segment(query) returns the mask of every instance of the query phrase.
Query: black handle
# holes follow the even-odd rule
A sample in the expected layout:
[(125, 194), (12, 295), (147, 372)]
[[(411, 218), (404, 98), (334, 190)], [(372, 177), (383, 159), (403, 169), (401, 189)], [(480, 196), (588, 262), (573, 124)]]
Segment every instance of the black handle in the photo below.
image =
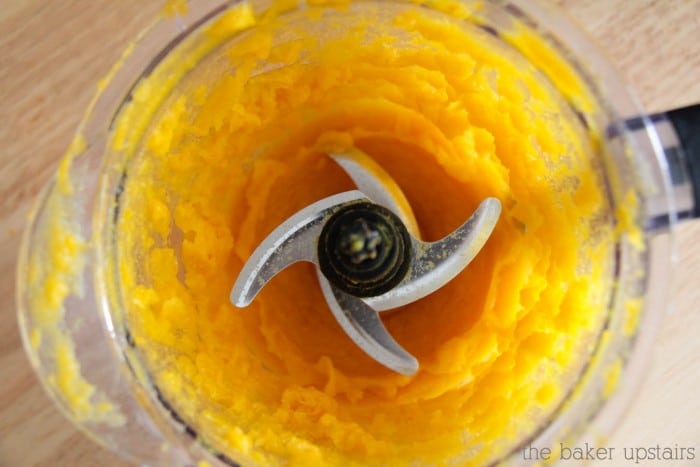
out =
[(700, 217), (700, 104), (697, 104), (666, 112), (667, 117), (673, 126), (679, 138), (687, 163), (688, 170), (692, 181), (694, 200), (694, 207), (691, 214), (694, 219)]

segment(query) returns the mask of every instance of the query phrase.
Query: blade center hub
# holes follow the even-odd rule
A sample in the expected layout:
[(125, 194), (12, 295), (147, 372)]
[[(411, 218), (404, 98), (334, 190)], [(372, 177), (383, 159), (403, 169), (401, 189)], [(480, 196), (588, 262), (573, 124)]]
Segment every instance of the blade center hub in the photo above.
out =
[(375, 203), (362, 202), (346, 206), (334, 214), (326, 223), (320, 235), (318, 245), (318, 255), (321, 271), (332, 284), (344, 291), (357, 297), (369, 297), (383, 294), (395, 287), (405, 276), (409, 269), (412, 252), (410, 236), (403, 222), (393, 212)]

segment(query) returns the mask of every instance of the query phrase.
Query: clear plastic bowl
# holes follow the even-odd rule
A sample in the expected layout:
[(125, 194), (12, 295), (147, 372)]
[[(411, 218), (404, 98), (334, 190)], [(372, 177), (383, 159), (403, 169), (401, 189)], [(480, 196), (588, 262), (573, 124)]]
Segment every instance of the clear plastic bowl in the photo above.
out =
[[(135, 463), (154, 465), (191, 465), (204, 458), (214, 465), (245, 461), (212, 449), (188, 427), (148, 382), (143, 365), (131, 349), (118, 294), (118, 273), (105, 266), (113, 252), (115, 205), (122, 183), (124, 155), (109, 150), (108, 145), (114, 119), (138, 82), (155, 71), (174, 48), (196, 47), (198, 30), (233, 6), (235, 2), (204, 0), (192, 3), (184, 16), (159, 19), (130, 46), (89, 108), (60, 170), (39, 197), (24, 237), (18, 273), (18, 314), (25, 349), (44, 387), (66, 416), (91, 438)], [(574, 108), (586, 126), (606, 135), (598, 152), (611, 188), (609, 202), (613, 210), (622, 205), (624, 196), (632, 190), (642, 202), (635, 221), (643, 228), (644, 251), (634, 247), (631, 239), (622, 234), (616, 246), (616, 285), (610, 298), (605, 327), (577, 384), (547, 424), (522, 439), (499, 459), (509, 465), (526, 463), (521, 450), (528, 446), (545, 447), (585, 439), (598, 443), (615, 427), (644, 373), (654, 335), (662, 315), (670, 270), (677, 205), (688, 201), (672, 189), (663, 149), (674, 132), (661, 134), (642, 116), (642, 131), (630, 131), (624, 120), (644, 113), (631, 91), (586, 37), (562, 15), (533, 1), (512, 3), (487, 1), (471, 20), (504, 41), (515, 24), (540, 36), (571, 67), (600, 105), (600, 111), (588, 114)], [(630, 331), (630, 313), (624, 304), (631, 298), (642, 301), (637, 325)], [(258, 12), (268, 5), (252, 2)], [(520, 50), (527, 57), (533, 59), (532, 51)], [(548, 75), (555, 87), (558, 76)], [(82, 180), (75, 186), (67, 180)], [(619, 376), (611, 368), (621, 368)]]

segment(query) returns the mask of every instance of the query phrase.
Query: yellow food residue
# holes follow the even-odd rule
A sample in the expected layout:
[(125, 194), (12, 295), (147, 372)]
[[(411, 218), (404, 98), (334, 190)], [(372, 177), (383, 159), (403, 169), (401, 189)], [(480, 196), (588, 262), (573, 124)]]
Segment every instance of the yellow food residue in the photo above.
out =
[(161, 12), (163, 16), (167, 17), (182, 16), (186, 14), (188, 9), (188, 5), (187, 0), (166, 0)]
[[(118, 229), (118, 258), (128, 326), (147, 372), (165, 399), (208, 445), (232, 458), (264, 463), (298, 465), (479, 465), (502, 457), (546, 422), (580, 373), (603, 323), (610, 283), (613, 235), (601, 179), (591, 164), (594, 137), (583, 129), (564, 99), (537, 68), (491, 34), (448, 15), (417, 6), (345, 2), (340, 6), (316, 6), (258, 17), (245, 5), (201, 34), (200, 44), (172, 54), (158, 70), (139, 84), (115, 124), (112, 148), (129, 154)], [(381, 317), (392, 336), (421, 362), (415, 377), (397, 375), (366, 356), (343, 332), (326, 306), (313, 266), (299, 263), (274, 278), (248, 309), (236, 309), (227, 298), (241, 267), (261, 240), (290, 215), (321, 198), (354, 188), (349, 178), (325, 153), (357, 149), (368, 155), (398, 183), (413, 211), (424, 239), (437, 240), (459, 226), (487, 196), (498, 197), (505, 209), (490, 240), (469, 267), (440, 291)], [(594, 106), (573, 81), (564, 84), (566, 98)], [(225, 32), (249, 27), (224, 42)], [(563, 69), (547, 54), (551, 71)]]
[(86, 141), (79, 133), (73, 140), (56, 173), (54, 189), (46, 195), (41, 228), (33, 235), (41, 236), (45, 247), (29, 251), (26, 268), (26, 294), (22, 297), (26, 302), (28, 313), (26, 318), (27, 341), (34, 366), (41, 367), (41, 374), (44, 382), (77, 423), (103, 423), (114, 426), (124, 425), (125, 420), (118, 407), (99, 389), (83, 376), (80, 363), (76, 356), (76, 346), (72, 336), (77, 330), (66, 325), (66, 301), (70, 295), (81, 296), (83, 287), (82, 275), (90, 242), (79, 233), (79, 228), (69, 221), (71, 214), (68, 200), (76, 189), (70, 174), (71, 162), (86, 150)]
[(622, 369), (622, 362), (618, 360), (613, 363), (609, 367), (606, 371), (605, 378), (605, 382), (603, 388), (603, 396), (606, 398), (610, 397), (618, 386)]

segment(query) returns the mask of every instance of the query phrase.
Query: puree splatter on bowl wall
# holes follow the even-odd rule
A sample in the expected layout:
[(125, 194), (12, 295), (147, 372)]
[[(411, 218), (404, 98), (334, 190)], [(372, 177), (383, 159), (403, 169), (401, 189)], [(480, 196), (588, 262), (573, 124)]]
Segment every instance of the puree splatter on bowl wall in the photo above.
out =
[[(619, 409), (611, 398), (624, 371), (634, 371), (639, 325), (657, 319), (646, 310), (658, 298), (647, 292), (648, 275), (663, 272), (668, 240), (641, 228), (652, 198), (667, 194), (652, 182), (663, 177), (649, 140), (630, 136), (619, 118), (639, 113), (625, 90), (613, 77), (591, 73), (606, 66), (575, 32), (546, 31), (551, 13), (536, 6), (459, 2), (361, 2), (195, 5), (174, 19), (163, 19), (138, 40), (105, 83), (54, 180), (40, 201), (24, 248), (21, 322), (28, 351), (48, 390), (76, 424), (134, 461), (168, 465), (192, 462), (311, 465), (479, 465), (519, 459), (518, 450), (530, 442), (550, 446), (588, 432), (605, 432)], [(354, 344), (328, 310), (313, 266), (299, 263), (278, 274), (247, 309), (238, 309), (228, 300), (231, 287), (258, 244), (290, 215), (323, 198), (353, 189), (353, 182), (327, 154), (360, 150), (394, 179), (409, 202), (424, 240), (435, 241), (457, 228), (487, 196), (499, 199), (503, 210), (490, 238), (472, 262), (448, 284), (424, 298), (381, 315), (388, 332), (421, 363), (415, 375), (401, 375), (377, 363)], [(564, 46), (557, 34), (570, 34), (571, 45)], [(174, 34), (171, 23), (187, 26)]]

